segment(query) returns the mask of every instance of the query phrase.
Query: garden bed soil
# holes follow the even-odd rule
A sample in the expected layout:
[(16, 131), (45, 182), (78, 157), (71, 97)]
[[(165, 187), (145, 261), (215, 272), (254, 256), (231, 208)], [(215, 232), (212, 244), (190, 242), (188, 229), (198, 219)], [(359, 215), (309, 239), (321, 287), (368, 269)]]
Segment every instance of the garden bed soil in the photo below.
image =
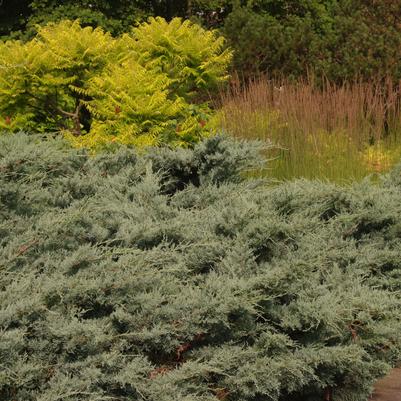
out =
[(390, 374), (376, 384), (374, 393), (370, 399), (370, 401), (401, 401), (401, 367), (396, 369), (392, 370)]

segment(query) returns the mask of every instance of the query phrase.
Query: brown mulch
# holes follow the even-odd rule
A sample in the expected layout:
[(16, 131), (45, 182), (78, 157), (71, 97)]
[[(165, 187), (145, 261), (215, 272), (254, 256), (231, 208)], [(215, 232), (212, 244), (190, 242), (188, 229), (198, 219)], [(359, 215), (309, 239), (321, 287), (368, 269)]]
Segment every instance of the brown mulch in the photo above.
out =
[(392, 370), (388, 376), (378, 382), (375, 386), (375, 390), (369, 401), (401, 401), (401, 368), (397, 368)]

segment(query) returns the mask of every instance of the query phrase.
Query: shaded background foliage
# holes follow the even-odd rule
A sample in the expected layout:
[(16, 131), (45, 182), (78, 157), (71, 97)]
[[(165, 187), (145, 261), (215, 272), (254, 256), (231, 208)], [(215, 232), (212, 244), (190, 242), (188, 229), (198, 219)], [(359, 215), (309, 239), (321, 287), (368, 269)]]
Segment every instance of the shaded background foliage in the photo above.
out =
[(305, 76), (309, 72), (319, 76), (323, 75), (331, 80), (338, 81), (359, 77), (366, 78), (390, 76), (397, 80), (401, 78), (400, 60), (399, 56), (401, 49), (401, 28), (399, 23), (401, 16), (401, 5), (399, 0), (392, 0), (384, 2), (349, 0), (325, 1), (278, 1), (255, 2), (247, 6), (235, 8), (225, 21), (223, 31), (237, 51), (235, 66), (246, 74), (267, 72), (271, 75), (281, 75), (293, 77)]
[(27, 0), (19, 1), (3, 0), (0, 9), (0, 35), (4, 38), (10, 37), (31, 38), (35, 32), (35, 24), (67, 18), (71, 19), (80, 18), (83, 24), (101, 26), (115, 35), (128, 30), (134, 24), (152, 16), (160, 16), (170, 19), (176, 16), (193, 19), (208, 27), (219, 28), (236, 52), (233, 67), (246, 76), (263, 73), (296, 77), (312, 73), (338, 81), (360, 77), (367, 79), (375, 77), (391, 76), (395, 81), (401, 78), (400, 56), (401, 46), (401, 5), (399, 0), (387, 0), (378, 2), (373, 0), (321, 0), (305, 1), (283, 0), (278, 1), (264, 0), (162, 0), (110, 1), (104, 0), (82, 1)]

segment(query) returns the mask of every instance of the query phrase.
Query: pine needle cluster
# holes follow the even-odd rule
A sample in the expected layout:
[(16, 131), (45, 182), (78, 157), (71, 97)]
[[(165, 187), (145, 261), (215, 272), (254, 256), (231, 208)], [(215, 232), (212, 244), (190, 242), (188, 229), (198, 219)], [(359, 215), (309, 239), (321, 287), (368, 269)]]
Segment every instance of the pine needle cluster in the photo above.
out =
[(33, 137), (19, 134), (0, 137), (0, 399), (6, 401), (94, 401), (107, 400), (130, 401), (310, 401), (328, 399), (335, 401), (366, 401), (375, 379), (386, 373), (401, 357), (401, 276), (400, 173), (396, 170), (376, 186), (365, 183), (346, 188), (318, 182), (298, 181), (270, 188), (253, 181), (241, 182), (240, 171), (253, 162), (257, 147), (215, 136), (189, 149), (158, 149), (142, 155), (122, 146), (117, 152), (90, 157), (84, 150), (68, 150), (62, 141), (40, 142)]

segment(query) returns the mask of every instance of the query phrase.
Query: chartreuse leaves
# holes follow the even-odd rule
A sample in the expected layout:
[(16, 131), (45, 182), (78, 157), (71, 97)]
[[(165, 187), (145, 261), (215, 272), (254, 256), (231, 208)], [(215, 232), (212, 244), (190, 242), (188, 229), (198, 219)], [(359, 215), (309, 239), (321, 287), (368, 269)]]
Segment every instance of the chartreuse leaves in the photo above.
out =
[(44, 133), (61, 132), (76, 146), (95, 149), (120, 143), (142, 147), (153, 145), (190, 146), (209, 134), (205, 127), (206, 120), (211, 113), (206, 103), (193, 103), (226, 79), (231, 53), (223, 48), (223, 39), (193, 23), (175, 19), (168, 23), (161, 18), (153, 19), (116, 39), (99, 28), (81, 27), (78, 21), (63, 21), (38, 28), (38, 34), (34, 39), (26, 43), (11, 41), (0, 43), (0, 128), (15, 132), (22, 130)]

